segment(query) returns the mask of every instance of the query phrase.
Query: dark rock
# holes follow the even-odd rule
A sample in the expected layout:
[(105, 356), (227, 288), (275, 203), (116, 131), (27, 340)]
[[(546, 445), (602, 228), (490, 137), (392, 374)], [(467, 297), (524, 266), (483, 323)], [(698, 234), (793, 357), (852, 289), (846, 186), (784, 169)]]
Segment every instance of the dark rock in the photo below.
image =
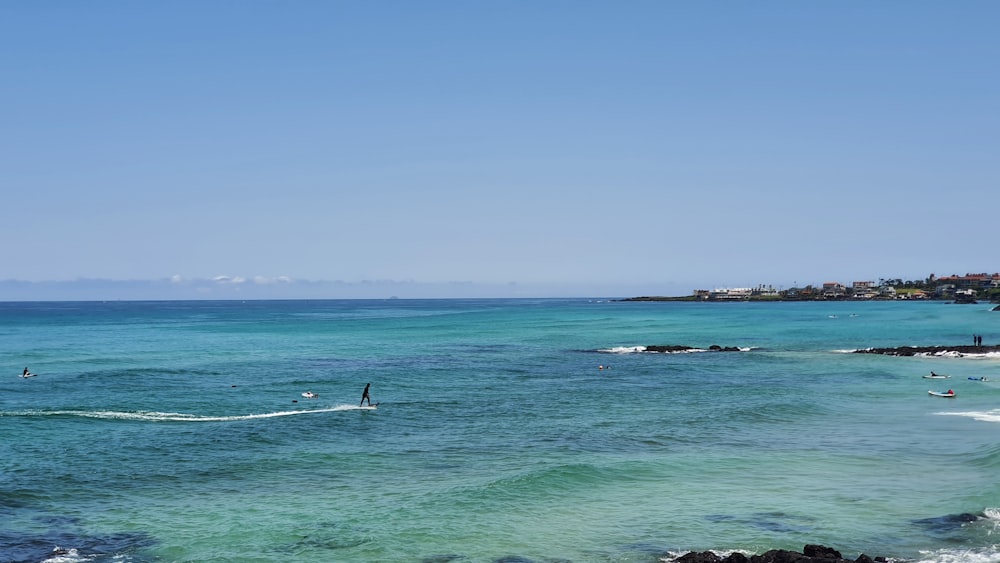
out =
[(872, 348), (855, 350), (854, 353), (877, 354), (895, 356), (934, 355), (951, 354), (983, 354), (993, 352), (1000, 352), (1000, 346), (959, 346), (924, 346), (920, 347), (912, 346), (906, 346), (891, 348)]
[(674, 559), (675, 562), (680, 563), (720, 563), (724, 560), (720, 556), (710, 551), (704, 551), (702, 552), (690, 552)]
[(842, 556), (840, 552), (831, 548), (819, 545), (811, 544), (804, 545), (803, 554), (810, 557), (820, 557), (842, 559)]
[(808, 563), (812, 561), (804, 560), (805, 556), (803, 553), (784, 550), (770, 550), (761, 555), (755, 555), (750, 557), (751, 563)]
[(708, 350), (717, 351), (741, 351), (741, 349), (737, 347), (724, 347), (717, 345), (711, 345)]
[[(724, 558), (710, 551), (688, 553), (672, 560), (675, 563), (851, 563), (851, 561), (844, 559), (839, 551), (822, 545), (809, 544), (805, 546), (802, 552), (777, 549), (748, 557), (741, 553), (735, 552)], [(878, 557), (874, 559), (862, 553), (854, 563), (873, 563), (886, 561), (885, 557)]]
[[(701, 350), (701, 348), (683, 345), (648, 345), (644, 347), (646, 352), (665, 353), (674, 353), (691, 351), (696, 350)], [(735, 352), (743, 351), (738, 347), (734, 347), (730, 346), (724, 347), (714, 344), (706, 348), (711, 351), (737, 351)]]
[(677, 345), (647, 345), (644, 350), (648, 352), (667, 353), (672, 353), (688, 351), (695, 349), (689, 346)]

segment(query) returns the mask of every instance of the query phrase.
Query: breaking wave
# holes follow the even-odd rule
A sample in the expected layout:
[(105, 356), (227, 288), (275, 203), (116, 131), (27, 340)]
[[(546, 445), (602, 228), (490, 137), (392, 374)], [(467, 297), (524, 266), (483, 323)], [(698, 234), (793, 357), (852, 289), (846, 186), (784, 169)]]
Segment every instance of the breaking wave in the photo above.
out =
[(282, 411), (267, 413), (242, 415), (216, 416), (166, 412), (144, 411), (88, 411), (56, 410), (52, 411), (34, 410), (0, 412), (0, 417), (69, 417), (156, 422), (226, 422), (251, 420), (355, 410), (371, 410), (371, 408), (344, 404), (328, 408), (303, 410)]
[(940, 412), (934, 414), (945, 416), (962, 416), (972, 418), (978, 421), (1000, 423), (1000, 409), (994, 409), (989, 411), (975, 411), (953, 412)]
[[(674, 354), (682, 354), (708, 352), (718, 351), (708, 348), (684, 347), (674, 350), (649, 350), (650, 346), (641, 345), (637, 346), (623, 346), (600, 349), (596, 351), (602, 353), (620, 354), (643, 353)], [(753, 347), (738, 347), (737, 349), (742, 352), (752, 351)]]

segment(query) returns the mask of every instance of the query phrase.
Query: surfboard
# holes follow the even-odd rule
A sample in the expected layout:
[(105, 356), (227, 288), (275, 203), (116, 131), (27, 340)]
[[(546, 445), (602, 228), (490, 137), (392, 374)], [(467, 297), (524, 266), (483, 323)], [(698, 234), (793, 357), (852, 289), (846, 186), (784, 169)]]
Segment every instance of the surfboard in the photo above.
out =
[(951, 398), (955, 397), (955, 393), (951, 393), (932, 391), (929, 390), (928, 393), (932, 396), (944, 397)]
[(37, 374), (35, 373), (29, 373), (27, 374), (23, 374), (19, 376), (23, 378), (28, 378), (37, 376)]
[(951, 377), (950, 375), (934, 374), (932, 375), (924, 375), (923, 378), (928, 379), (947, 379)]

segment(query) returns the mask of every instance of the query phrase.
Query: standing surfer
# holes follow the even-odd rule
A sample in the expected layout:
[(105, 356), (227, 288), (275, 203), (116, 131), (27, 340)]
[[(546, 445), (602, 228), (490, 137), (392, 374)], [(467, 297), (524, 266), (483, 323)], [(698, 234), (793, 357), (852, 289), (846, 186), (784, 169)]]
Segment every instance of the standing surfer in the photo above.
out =
[(371, 406), (370, 396), (369, 393), (370, 383), (367, 383), (364, 389), (360, 405), (358, 406), (363, 406), (366, 399), (368, 400), (368, 405)]

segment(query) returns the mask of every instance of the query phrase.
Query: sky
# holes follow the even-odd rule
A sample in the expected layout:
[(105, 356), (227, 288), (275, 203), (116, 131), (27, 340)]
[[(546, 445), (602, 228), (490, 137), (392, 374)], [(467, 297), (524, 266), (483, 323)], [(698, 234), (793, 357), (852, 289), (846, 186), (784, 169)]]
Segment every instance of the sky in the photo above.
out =
[(0, 190), (7, 227), (0, 236), (0, 300), (50, 299), (539, 297), (687, 295), (696, 289), (769, 285), (776, 287), (998, 271), (995, 235), (1000, 158), (1000, 3), (992, 1), (499, 1), (88, 1), (12, 1), (0, 3)]

